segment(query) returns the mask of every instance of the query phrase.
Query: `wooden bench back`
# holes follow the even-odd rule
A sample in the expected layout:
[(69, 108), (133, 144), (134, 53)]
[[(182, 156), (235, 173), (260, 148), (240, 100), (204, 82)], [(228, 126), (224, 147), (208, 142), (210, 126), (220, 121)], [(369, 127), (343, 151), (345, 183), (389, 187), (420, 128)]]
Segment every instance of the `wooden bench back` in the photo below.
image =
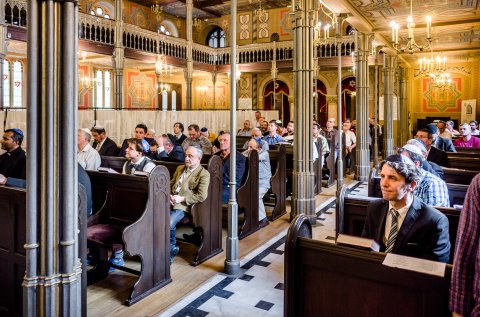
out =
[(271, 191), (275, 196), (276, 200), (276, 204), (271, 215), (270, 220), (274, 220), (280, 217), (286, 213), (286, 156), (285, 151), (286, 153), (285, 145), (281, 144), (277, 148), (276, 150), (269, 150), (269, 154), (272, 174), (271, 183)]
[(480, 170), (469, 170), (453, 168), (446, 167), (442, 167), (442, 168), (444, 172), (445, 180), (447, 183), (460, 184), (469, 185), (474, 177), (479, 173), (480, 173)]
[[(88, 227), (103, 224), (110, 226), (123, 227), (122, 236), (125, 251), (133, 256), (138, 255), (142, 263), (140, 277), (133, 287), (129, 297), (126, 301), (126, 305), (131, 305), (158, 289), (171, 282), (169, 257), (170, 245), (169, 239), (170, 217), (170, 205), (169, 201), (170, 191), (169, 184), (170, 176), (166, 167), (156, 166), (148, 176), (138, 176), (87, 171), (90, 177), (92, 185), (93, 205), (94, 214), (88, 220)], [(122, 243), (118, 241), (108, 241), (106, 245)], [(99, 244), (95, 242), (94, 246), (102, 248)]]
[(449, 290), (452, 267), (447, 265), (444, 276), (440, 277), (391, 267), (383, 265), (385, 254), (360, 250), (311, 239), (311, 226), (307, 217), (299, 215), (293, 221), (287, 234), (285, 245), (285, 281), (284, 316), (289, 317), (318, 316), (354, 316), (359, 317), (382, 316), (396, 317), (411, 316), (439, 316), (444, 317), (451, 316), (448, 306)]
[[(370, 202), (382, 198), (377, 198), (358, 196), (349, 196), (349, 190), (345, 185), (341, 191), (339, 199), (337, 200), (336, 213), (336, 230), (337, 234), (342, 233), (348, 234), (356, 236), (361, 236), (364, 224), (367, 214), (367, 207)], [(449, 263), (452, 263), (455, 249), (455, 243), (457, 235), (459, 219), (461, 211), (453, 208), (445, 207), (436, 207), (434, 208), (446, 215), (449, 221), (449, 235), (451, 246)]]

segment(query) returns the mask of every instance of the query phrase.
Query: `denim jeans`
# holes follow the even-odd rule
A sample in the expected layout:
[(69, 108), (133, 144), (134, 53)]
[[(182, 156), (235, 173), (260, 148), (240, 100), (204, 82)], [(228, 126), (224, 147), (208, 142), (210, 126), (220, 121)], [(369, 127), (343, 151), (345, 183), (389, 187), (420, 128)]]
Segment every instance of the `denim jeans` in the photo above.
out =
[(259, 221), (263, 220), (266, 216), (266, 212), (265, 207), (263, 200), (264, 197), (267, 192), (268, 192), (269, 188), (264, 187), (260, 187), (259, 190), (259, 211), (258, 213), (259, 217)]
[(176, 225), (184, 218), (185, 214), (186, 213), (182, 210), (178, 209), (172, 209), (170, 212), (170, 241), (171, 251), (176, 245)]

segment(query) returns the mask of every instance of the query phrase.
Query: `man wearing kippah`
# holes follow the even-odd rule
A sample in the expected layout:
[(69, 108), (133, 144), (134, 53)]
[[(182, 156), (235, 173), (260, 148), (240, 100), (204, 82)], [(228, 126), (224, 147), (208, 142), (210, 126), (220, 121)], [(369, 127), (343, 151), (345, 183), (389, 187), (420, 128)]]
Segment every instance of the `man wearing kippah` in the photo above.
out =
[(420, 171), (409, 158), (397, 154), (390, 156), (380, 164), (381, 189), (383, 198), (370, 202), (367, 208), (367, 214), (362, 235), (364, 237), (374, 239), (380, 246), (380, 251), (442, 262), (448, 262), (450, 253), (449, 224), (446, 216), (413, 195), (415, 188), (420, 180)]
[(26, 179), (26, 158), (25, 151), (20, 147), (23, 141), (24, 135), (22, 131), (17, 128), (5, 130), (1, 143), (1, 148), (6, 151), (4, 154), (0, 155), (0, 175), (2, 175), (6, 178), (10, 177), (20, 179)]

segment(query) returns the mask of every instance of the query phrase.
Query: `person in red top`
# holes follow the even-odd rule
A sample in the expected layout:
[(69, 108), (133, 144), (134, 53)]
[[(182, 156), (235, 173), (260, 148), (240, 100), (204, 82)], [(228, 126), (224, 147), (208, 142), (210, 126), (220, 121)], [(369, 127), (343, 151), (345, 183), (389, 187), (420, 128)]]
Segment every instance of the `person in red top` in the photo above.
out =
[(471, 128), (469, 124), (465, 123), (463, 123), (460, 127), (460, 136), (454, 143), (455, 147), (471, 147), (480, 148), (480, 138), (479, 138), (472, 136), (471, 132)]

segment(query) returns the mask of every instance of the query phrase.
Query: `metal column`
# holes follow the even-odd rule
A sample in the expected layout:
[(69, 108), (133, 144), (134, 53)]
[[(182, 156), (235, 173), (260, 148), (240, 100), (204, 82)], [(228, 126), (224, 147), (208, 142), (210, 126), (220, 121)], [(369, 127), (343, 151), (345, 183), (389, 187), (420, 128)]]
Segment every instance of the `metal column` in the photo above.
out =
[(409, 70), (405, 68), (400, 68), (400, 111), (399, 115), (400, 115), (399, 121), (400, 139), (400, 145), (404, 145), (410, 138), (411, 134), (410, 133), (409, 123), (408, 100), (408, 82)]
[(393, 105), (395, 74), (396, 56), (385, 54), (384, 57), (384, 71), (383, 69), (384, 77), (384, 132), (384, 156), (385, 158), (393, 154), (394, 154), (393, 133), (393, 111), (394, 103)]
[(123, 0), (115, 0), (115, 44), (114, 55), (112, 56), (112, 60), (114, 76), (114, 105), (115, 109), (124, 109), (124, 89), (123, 82), (124, 60), (123, 32)]
[(370, 173), (370, 160), (368, 138), (368, 133), (369, 99), (369, 70), (368, 66), (369, 46), (369, 35), (359, 32), (356, 33), (357, 39), (356, 41), (357, 45), (357, 76), (356, 80), (357, 92), (356, 104), (357, 114), (357, 138), (356, 155), (357, 159), (356, 172), (356, 179), (362, 181), (367, 181)]
[(311, 126), (313, 121), (313, 53), (313, 31), (314, 11), (315, 1), (311, 0), (300, 0), (294, 2), (292, 15), (294, 20), (293, 25), (294, 57), (293, 65), (294, 79), (294, 98), (295, 118), (294, 133), (295, 137), (294, 148), (293, 193), (291, 211), (291, 219), (300, 214), (306, 214), (312, 224), (316, 223), (314, 186), (313, 157), (313, 142), (311, 130)]
[(231, 133), (230, 156), (230, 166), (226, 166), (223, 168), (230, 168), (230, 193), (228, 205), (228, 233), (226, 242), (227, 250), (224, 270), (226, 274), (233, 275), (237, 275), (240, 271), (240, 263), (238, 253), (238, 206), (236, 198), (236, 132), (235, 134), (236, 125), (237, 91), (237, 68), (236, 63), (237, 57), (236, 48), (236, 29), (237, 1), (233, 0), (231, 2), (231, 15), (230, 38), (231, 47), (230, 84), (230, 121)]
[(27, 188), (26, 271), (23, 284), (24, 290), (23, 316), (80, 316), (81, 312), (81, 268), (77, 252), (77, 194), (78, 190), (76, 148), (77, 104), (78, 1), (54, 1), (30, 0), (28, 4), (28, 38), (27, 97), (29, 109), (27, 115), (29, 158), (27, 162), (28, 183)]

